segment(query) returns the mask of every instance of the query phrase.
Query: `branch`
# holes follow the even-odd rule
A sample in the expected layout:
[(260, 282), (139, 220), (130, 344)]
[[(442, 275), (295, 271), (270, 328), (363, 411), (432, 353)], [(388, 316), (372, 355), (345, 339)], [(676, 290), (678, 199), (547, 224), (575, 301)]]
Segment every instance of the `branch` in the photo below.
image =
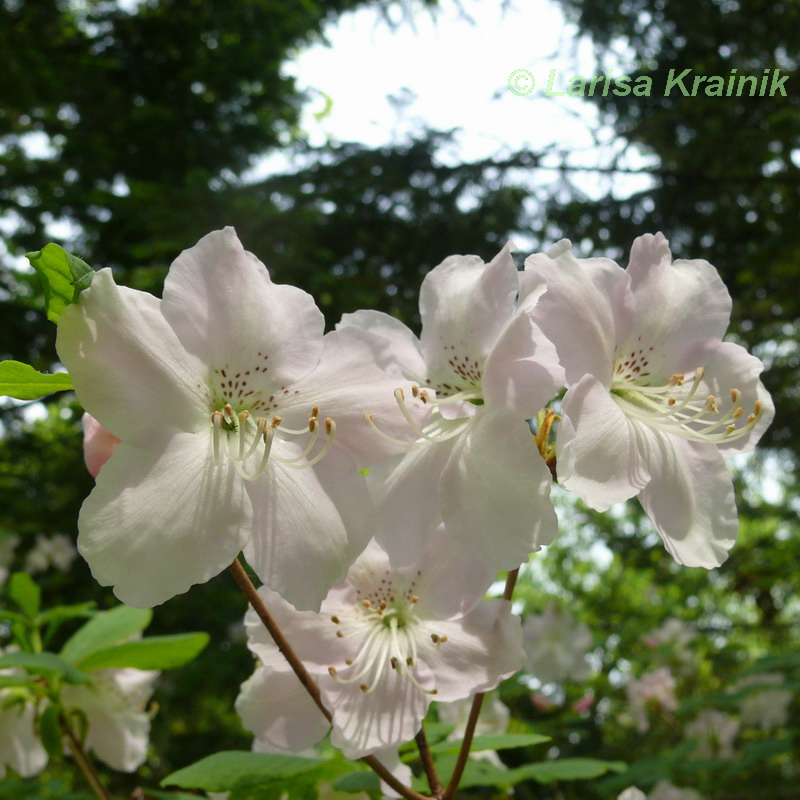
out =
[(100, 800), (112, 800), (111, 796), (104, 787), (96, 770), (93, 763), (84, 751), (71, 726), (68, 722), (62, 720), (62, 731), (67, 744), (74, 758), (91, 788)]
[(431, 792), (436, 797), (441, 796), (442, 788), (436, 768), (432, 758), (425, 733), (422, 727), (415, 738), (424, 770), (426, 774)]

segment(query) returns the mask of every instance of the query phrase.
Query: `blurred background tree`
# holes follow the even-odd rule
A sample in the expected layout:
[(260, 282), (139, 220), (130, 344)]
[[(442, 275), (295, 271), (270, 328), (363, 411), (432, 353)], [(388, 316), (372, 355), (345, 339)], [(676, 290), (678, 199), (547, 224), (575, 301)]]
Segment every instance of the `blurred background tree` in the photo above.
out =
[[(431, 130), (409, 141), (374, 149), (356, 143), (309, 148), (298, 125), (304, 97), (282, 68), (300, 47), (320, 39), (324, 26), (346, 12), (369, 4), (410, 17), (435, 3), (312, 0), (288, 4), (257, 0), (160, 0), (123, 4), (98, 0), (0, 0), (0, 41), (5, 59), (0, 94), (0, 354), (49, 370), (56, 361), (52, 326), (44, 319), (39, 282), (18, 258), (62, 233), (61, 241), (96, 267), (112, 266), (122, 283), (158, 293), (169, 261), (208, 231), (230, 223), (280, 282), (293, 282), (314, 294), (331, 325), (346, 311), (372, 306), (415, 322), (420, 278), (447, 254), (475, 252), (488, 259), (513, 232), (525, 232), (539, 249), (569, 235), (581, 255), (603, 254), (622, 259), (636, 234), (661, 229), (670, 239), (676, 257), (705, 258), (718, 267), (734, 298), (733, 333), (770, 366), (765, 379), (776, 400), (779, 415), (739, 491), (742, 537), (726, 566), (713, 574), (675, 569), (635, 507), (612, 519), (581, 511), (543, 561), (555, 593), (604, 641), (598, 694), (620, 692), (611, 676), (646, 631), (677, 609), (724, 644), (705, 648), (719, 670), (702, 684), (710, 695), (750, 657), (796, 650), (798, 597), (795, 463), (800, 445), (797, 330), (800, 239), (800, 95), (795, 84), (800, 41), (799, 2), (652, 0), (557, 0), (582, 34), (591, 37), (601, 66), (622, 60), (627, 74), (653, 77), (651, 97), (592, 96), (602, 123), (613, 128), (621, 147), (641, 151), (649, 188), (625, 195), (615, 183), (602, 199), (585, 197), (567, 158), (547, 192), (541, 186), (542, 153), (523, 152), (446, 167), (438, 155), (452, 135)], [(157, 609), (151, 633), (206, 629), (213, 642), (197, 662), (169, 676), (159, 694), (161, 711), (154, 723), (154, 778), (218, 749), (250, 746), (231, 709), (239, 684), (251, 671), (240, 627), (244, 604), (226, 574)], [(46, 414), (33, 422), (19, 404), (0, 408), (0, 537), (18, 537), (12, 566), (23, 567), (39, 536), (65, 534), (74, 542), (78, 509), (93, 483), (82, 467), (78, 408), (71, 396), (51, 397)], [(688, 68), (696, 75), (760, 74), (769, 67), (788, 74), (785, 97), (664, 97), (667, 74)], [(638, 737), (605, 733), (603, 709), (589, 718), (541, 717), (520, 689), (512, 693), (516, 711), (568, 738), (564, 752), (626, 758)], [(47, 572), (43, 583), (47, 602), (96, 600), (102, 608), (115, 603), (78, 558), (68, 573)], [(279, 151), (292, 158), (294, 169), (252, 183), (241, 178), (261, 157)], [(797, 775), (770, 761), (765, 773), (751, 772), (753, 788), (771, 779), (787, 789)], [(611, 790), (540, 788), (525, 797), (612, 797)], [(529, 610), (542, 610), (546, 590), (521, 589)], [(605, 542), (609, 559), (586, 558), (593, 541)], [(589, 169), (623, 175), (615, 161), (600, 163)]]

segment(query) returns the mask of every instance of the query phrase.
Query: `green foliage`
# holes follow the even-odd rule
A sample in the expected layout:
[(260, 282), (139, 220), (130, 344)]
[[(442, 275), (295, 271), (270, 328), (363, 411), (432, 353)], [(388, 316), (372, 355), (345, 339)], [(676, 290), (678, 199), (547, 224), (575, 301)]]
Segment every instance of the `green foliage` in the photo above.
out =
[(14, 601), (24, 614), (31, 618), (36, 617), (39, 612), (41, 605), (41, 591), (31, 577), (24, 573), (14, 573), (9, 581), (8, 590), (9, 598)]
[(10, 360), (0, 362), (0, 396), (7, 396), (22, 400), (38, 399), (54, 392), (72, 389), (71, 377), (65, 373), (44, 374), (37, 371), (29, 365), (16, 361)]
[(194, 764), (172, 773), (161, 781), (161, 786), (173, 786), (190, 789), (202, 789), (208, 791), (224, 791), (254, 787), (296, 777), (305, 773), (319, 770), (325, 762), (321, 759), (305, 758), (286, 755), (246, 752), (226, 751), (216, 753)]
[(75, 684), (82, 684), (87, 682), (88, 678), (73, 665), (52, 653), (42, 652), (36, 653), (18, 652), (0, 654), (0, 668), (19, 667), (23, 668), (34, 674), (49, 677), (54, 673), (60, 676), (65, 682)]
[(85, 671), (100, 669), (130, 667), (143, 670), (161, 670), (177, 668), (193, 660), (208, 643), (210, 637), (205, 633), (189, 633), (166, 636), (149, 637), (98, 650), (76, 662)]
[(76, 302), (81, 292), (91, 284), (94, 270), (82, 260), (56, 244), (50, 243), (40, 250), (25, 254), (31, 265), (39, 274), (44, 288), (45, 306), (48, 319), (52, 322), (56, 322), (65, 308), (70, 304)]
[(148, 609), (139, 609), (121, 605), (109, 611), (97, 614), (70, 637), (60, 652), (62, 658), (76, 664), (83, 662), (89, 657), (108, 648), (108, 647), (138, 634), (148, 626), (152, 619), (152, 611)]
[[(472, 742), (471, 751), (476, 752), (491, 750), (502, 750), (526, 747), (550, 741), (552, 737), (531, 733), (529, 734), (509, 734), (479, 735), (474, 737)], [(461, 739), (456, 741), (443, 741), (430, 745), (430, 752), (435, 753), (459, 753), (462, 743)]]

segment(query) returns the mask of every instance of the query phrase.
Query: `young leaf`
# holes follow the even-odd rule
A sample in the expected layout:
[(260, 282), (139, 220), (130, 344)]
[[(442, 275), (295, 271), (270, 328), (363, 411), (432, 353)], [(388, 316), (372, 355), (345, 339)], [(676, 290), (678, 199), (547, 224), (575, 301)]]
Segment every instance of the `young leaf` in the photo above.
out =
[(508, 774), (515, 783), (525, 780), (532, 779), (540, 783), (549, 783), (559, 780), (584, 780), (596, 778), (610, 771), (619, 773), (627, 771), (627, 765), (623, 762), (614, 762), (590, 758), (566, 758), (551, 761), (529, 764), (510, 770)]
[(41, 591), (37, 585), (29, 575), (21, 572), (17, 572), (12, 575), (9, 581), (8, 590), (9, 596), (26, 616), (33, 619), (39, 613), (41, 600)]
[(30, 263), (39, 274), (44, 286), (45, 302), (48, 320), (56, 322), (66, 306), (77, 301), (81, 292), (90, 285), (94, 270), (79, 258), (73, 255), (54, 243), (49, 243), (42, 250), (25, 254)]
[(58, 391), (69, 390), (73, 388), (70, 376), (66, 373), (57, 373), (47, 374), (39, 372), (29, 365), (18, 361), (9, 360), (0, 362), (0, 396), (6, 396), (21, 400), (33, 400)]
[(221, 792), (241, 788), (253, 787), (296, 776), (317, 769), (326, 762), (322, 760), (279, 754), (256, 753), (245, 751), (223, 751), (207, 757), (189, 766), (172, 773), (161, 781), (160, 786), (176, 786), (186, 789), (201, 789), (206, 791)]
[(138, 609), (120, 605), (109, 611), (98, 614), (83, 626), (66, 642), (60, 654), (65, 660), (76, 663), (96, 652), (107, 648), (140, 632), (148, 626), (152, 618), (152, 611), (148, 609)]
[(192, 660), (207, 644), (209, 640), (208, 634), (200, 632), (147, 638), (123, 643), (116, 646), (99, 650), (77, 661), (77, 665), (85, 672), (98, 669), (131, 667), (144, 670), (161, 670), (179, 667)]
[(53, 653), (38, 653), (14, 652), (0, 655), (0, 669), (8, 667), (22, 667), (35, 674), (51, 672), (60, 673), (66, 682), (76, 684), (86, 683), (89, 679), (71, 664)]

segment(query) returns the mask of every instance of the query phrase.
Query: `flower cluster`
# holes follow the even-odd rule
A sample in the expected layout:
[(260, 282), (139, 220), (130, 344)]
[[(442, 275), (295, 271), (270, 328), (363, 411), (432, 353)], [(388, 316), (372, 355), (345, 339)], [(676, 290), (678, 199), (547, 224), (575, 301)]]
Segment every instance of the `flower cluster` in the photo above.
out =
[[(368, 309), (349, 314), (328, 334), (313, 299), (298, 288), (277, 284), (230, 228), (207, 235), (172, 264), (161, 299), (117, 285), (105, 269), (59, 319), (58, 350), (86, 410), (86, 459), (98, 483), (81, 511), (78, 547), (97, 579), (130, 605), (150, 607), (215, 576), (243, 553), (262, 583), (261, 597), (316, 681), (330, 726), (251, 613), (248, 640), (260, 663), (236, 705), (261, 749), (304, 750), (332, 730), (331, 741), (353, 758), (386, 751), (415, 736), (431, 701), (456, 702), (492, 688), (523, 665), (522, 628), (506, 600), (483, 600), (497, 570), (515, 570), (557, 534), (557, 520), (549, 495), (553, 477), (598, 511), (637, 496), (677, 562), (712, 567), (724, 560), (737, 532), (736, 510), (724, 456), (750, 451), (773, 417), (771, 400), (759, 380), (761, 364), (737, 345), (722, 341), (730, 316), (730, 298), (715, 269), (705, 261), (674, 261), (662, 235), (637, 238), (626, 270), (606, 259), (577, 260), (566, 241), (516, 267), (508, 245), (488, 264), (474, 256), (451, 256), (427, 274), (420, 289), (420, 337), (392, 317)], [(575, 623), (564, 646), (552, 644), (531, 618), (526, 627), (530, 666), (542, 680), (583, 679), (591, 635)]]

